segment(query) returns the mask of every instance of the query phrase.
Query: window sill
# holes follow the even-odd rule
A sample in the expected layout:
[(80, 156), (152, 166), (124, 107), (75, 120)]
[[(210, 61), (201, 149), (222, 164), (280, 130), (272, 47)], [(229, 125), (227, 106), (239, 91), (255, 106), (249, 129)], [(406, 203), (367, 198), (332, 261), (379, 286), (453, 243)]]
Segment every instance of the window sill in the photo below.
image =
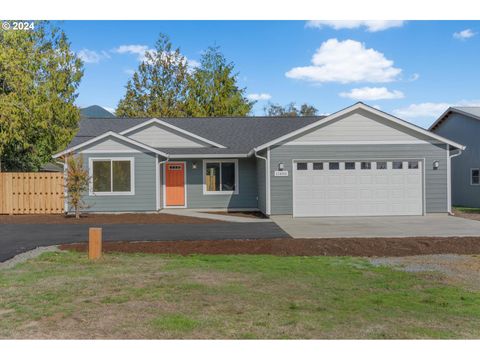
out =
[(238, 195), (238, 192), (232, 191), (205, 191), (204, 190), (203, 195)]

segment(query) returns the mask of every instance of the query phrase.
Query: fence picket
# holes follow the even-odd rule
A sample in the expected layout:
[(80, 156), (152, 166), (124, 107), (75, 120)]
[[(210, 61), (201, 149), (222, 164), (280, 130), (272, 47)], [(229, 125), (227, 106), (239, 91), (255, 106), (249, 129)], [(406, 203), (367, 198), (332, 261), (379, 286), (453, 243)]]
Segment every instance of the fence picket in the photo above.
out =
[(64, 182), (62, 173), (10, 173), (0, 172), (0, 214), (51, 214), (63, 212), (63, 198), (64, 200), (63, 185)]

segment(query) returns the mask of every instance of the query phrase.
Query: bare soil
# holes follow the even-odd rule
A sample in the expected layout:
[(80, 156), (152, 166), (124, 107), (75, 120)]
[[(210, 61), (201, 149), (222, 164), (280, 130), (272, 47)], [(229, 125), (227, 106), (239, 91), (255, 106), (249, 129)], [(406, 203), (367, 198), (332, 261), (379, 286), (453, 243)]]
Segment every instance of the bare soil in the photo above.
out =
[(267, 216), (262, 213), (263, 212), (257, 211), (210, 211), (206, 213), (221, 215), (233, 216), (250, 218), (254, 218), (267, 219)]
[(167, 214), (160, 213), (156, 214), (126, 213), (122, 214), (83, 214), (79, 220), (73, 216), (40, 214), (24, 215), (0, 215), (0, 224), (199, 224), (220, 222), (217, 220), (200, 218)]
[[(195, 254), (266, 254), (282, 256), (312, 256), (316, 255), (333, 256), (361, 256), (366, 257), (423, 255), (432, 254), (480, 254), (480, 237), (452, 237), (446, 238), (417, 237), (413, 238), (345, 238), (323, 239), (270, 239), (248, 240), (220, 240), (186, 241), (131, 242), (105, 242), (103, 246), (104, 252), (151, 253), (178, 254), (184, 255)], [(60, 249), (82, 251), (86, 251), (87, 244), (69, 244), (60, 246)]]
[(458, 217), (466, 218), (467, 219), (480, 221), (480, 213), (478, 212), (472, 212), (462, 211), (455, 209), (454, 211), (454, 215)]

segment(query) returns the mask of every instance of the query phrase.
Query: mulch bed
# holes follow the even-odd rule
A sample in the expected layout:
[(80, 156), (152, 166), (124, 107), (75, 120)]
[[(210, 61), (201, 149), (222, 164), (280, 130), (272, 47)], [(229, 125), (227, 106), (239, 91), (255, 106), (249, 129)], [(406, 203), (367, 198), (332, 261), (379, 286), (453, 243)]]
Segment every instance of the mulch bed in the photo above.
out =
[[(480, 254), (480, 237), (459, 237), (439, 238), (417, 237), (415, 238), (353, 238), (323, 239), (273, 239), (251, 240), (220, 240), (186, 241), (131, 242), (104, 242), (103, 247), (104, 252), (110, 252), (179, 254), (183, 255), (196, 254), (268, 254), (282, 256), (312, 256), (316, 255), (333, 256), (402, 256), (445, 253), (454, 254)], [(65, 250), (86, 251), (88, 244), (70, 244), (59, 246)]]
[(125, 213), (125, 214), (83, 214), (79, 220), (73, 216), (36, 214), (32, 215), (0, 215), (0, 224), (196, 224), (215, 223), (220, 221), (209, 219), (158, 213), (158, 214)]

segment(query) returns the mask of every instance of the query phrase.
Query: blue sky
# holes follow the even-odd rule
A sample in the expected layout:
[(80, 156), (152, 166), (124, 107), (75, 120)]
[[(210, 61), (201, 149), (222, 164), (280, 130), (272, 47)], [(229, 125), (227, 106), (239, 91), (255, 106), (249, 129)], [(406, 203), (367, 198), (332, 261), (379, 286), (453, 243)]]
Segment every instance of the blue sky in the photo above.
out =
[(269, 101), (282, 104), (291, 102), (312, 104), (322, 113), (332, 113), (360, 100), (426, 128), (449, 105), (480, 105), (479, 83), (480, 21), (447, 21), (365, 22), (359, 21), (337, 22), (266, 21), (62, 21), (57, 24), (65, 30), (74, 50), (85, 59), (85, 74), (79, 89), (78, 105), (82, 107), (95, 104), (114, 109), (124, 93), (126, 83), (137, 66), (144, 50), (153, 47), (159, 32), (167, 33), (173, 42), (192, 63), (199, 60), (202, 50), (211, 45), (219, 45), (226, 58), (235, 63), (240, 83), (252, 97), (260, 98), (254, 109), (255, 115), (262, 115), (264, 105)]

